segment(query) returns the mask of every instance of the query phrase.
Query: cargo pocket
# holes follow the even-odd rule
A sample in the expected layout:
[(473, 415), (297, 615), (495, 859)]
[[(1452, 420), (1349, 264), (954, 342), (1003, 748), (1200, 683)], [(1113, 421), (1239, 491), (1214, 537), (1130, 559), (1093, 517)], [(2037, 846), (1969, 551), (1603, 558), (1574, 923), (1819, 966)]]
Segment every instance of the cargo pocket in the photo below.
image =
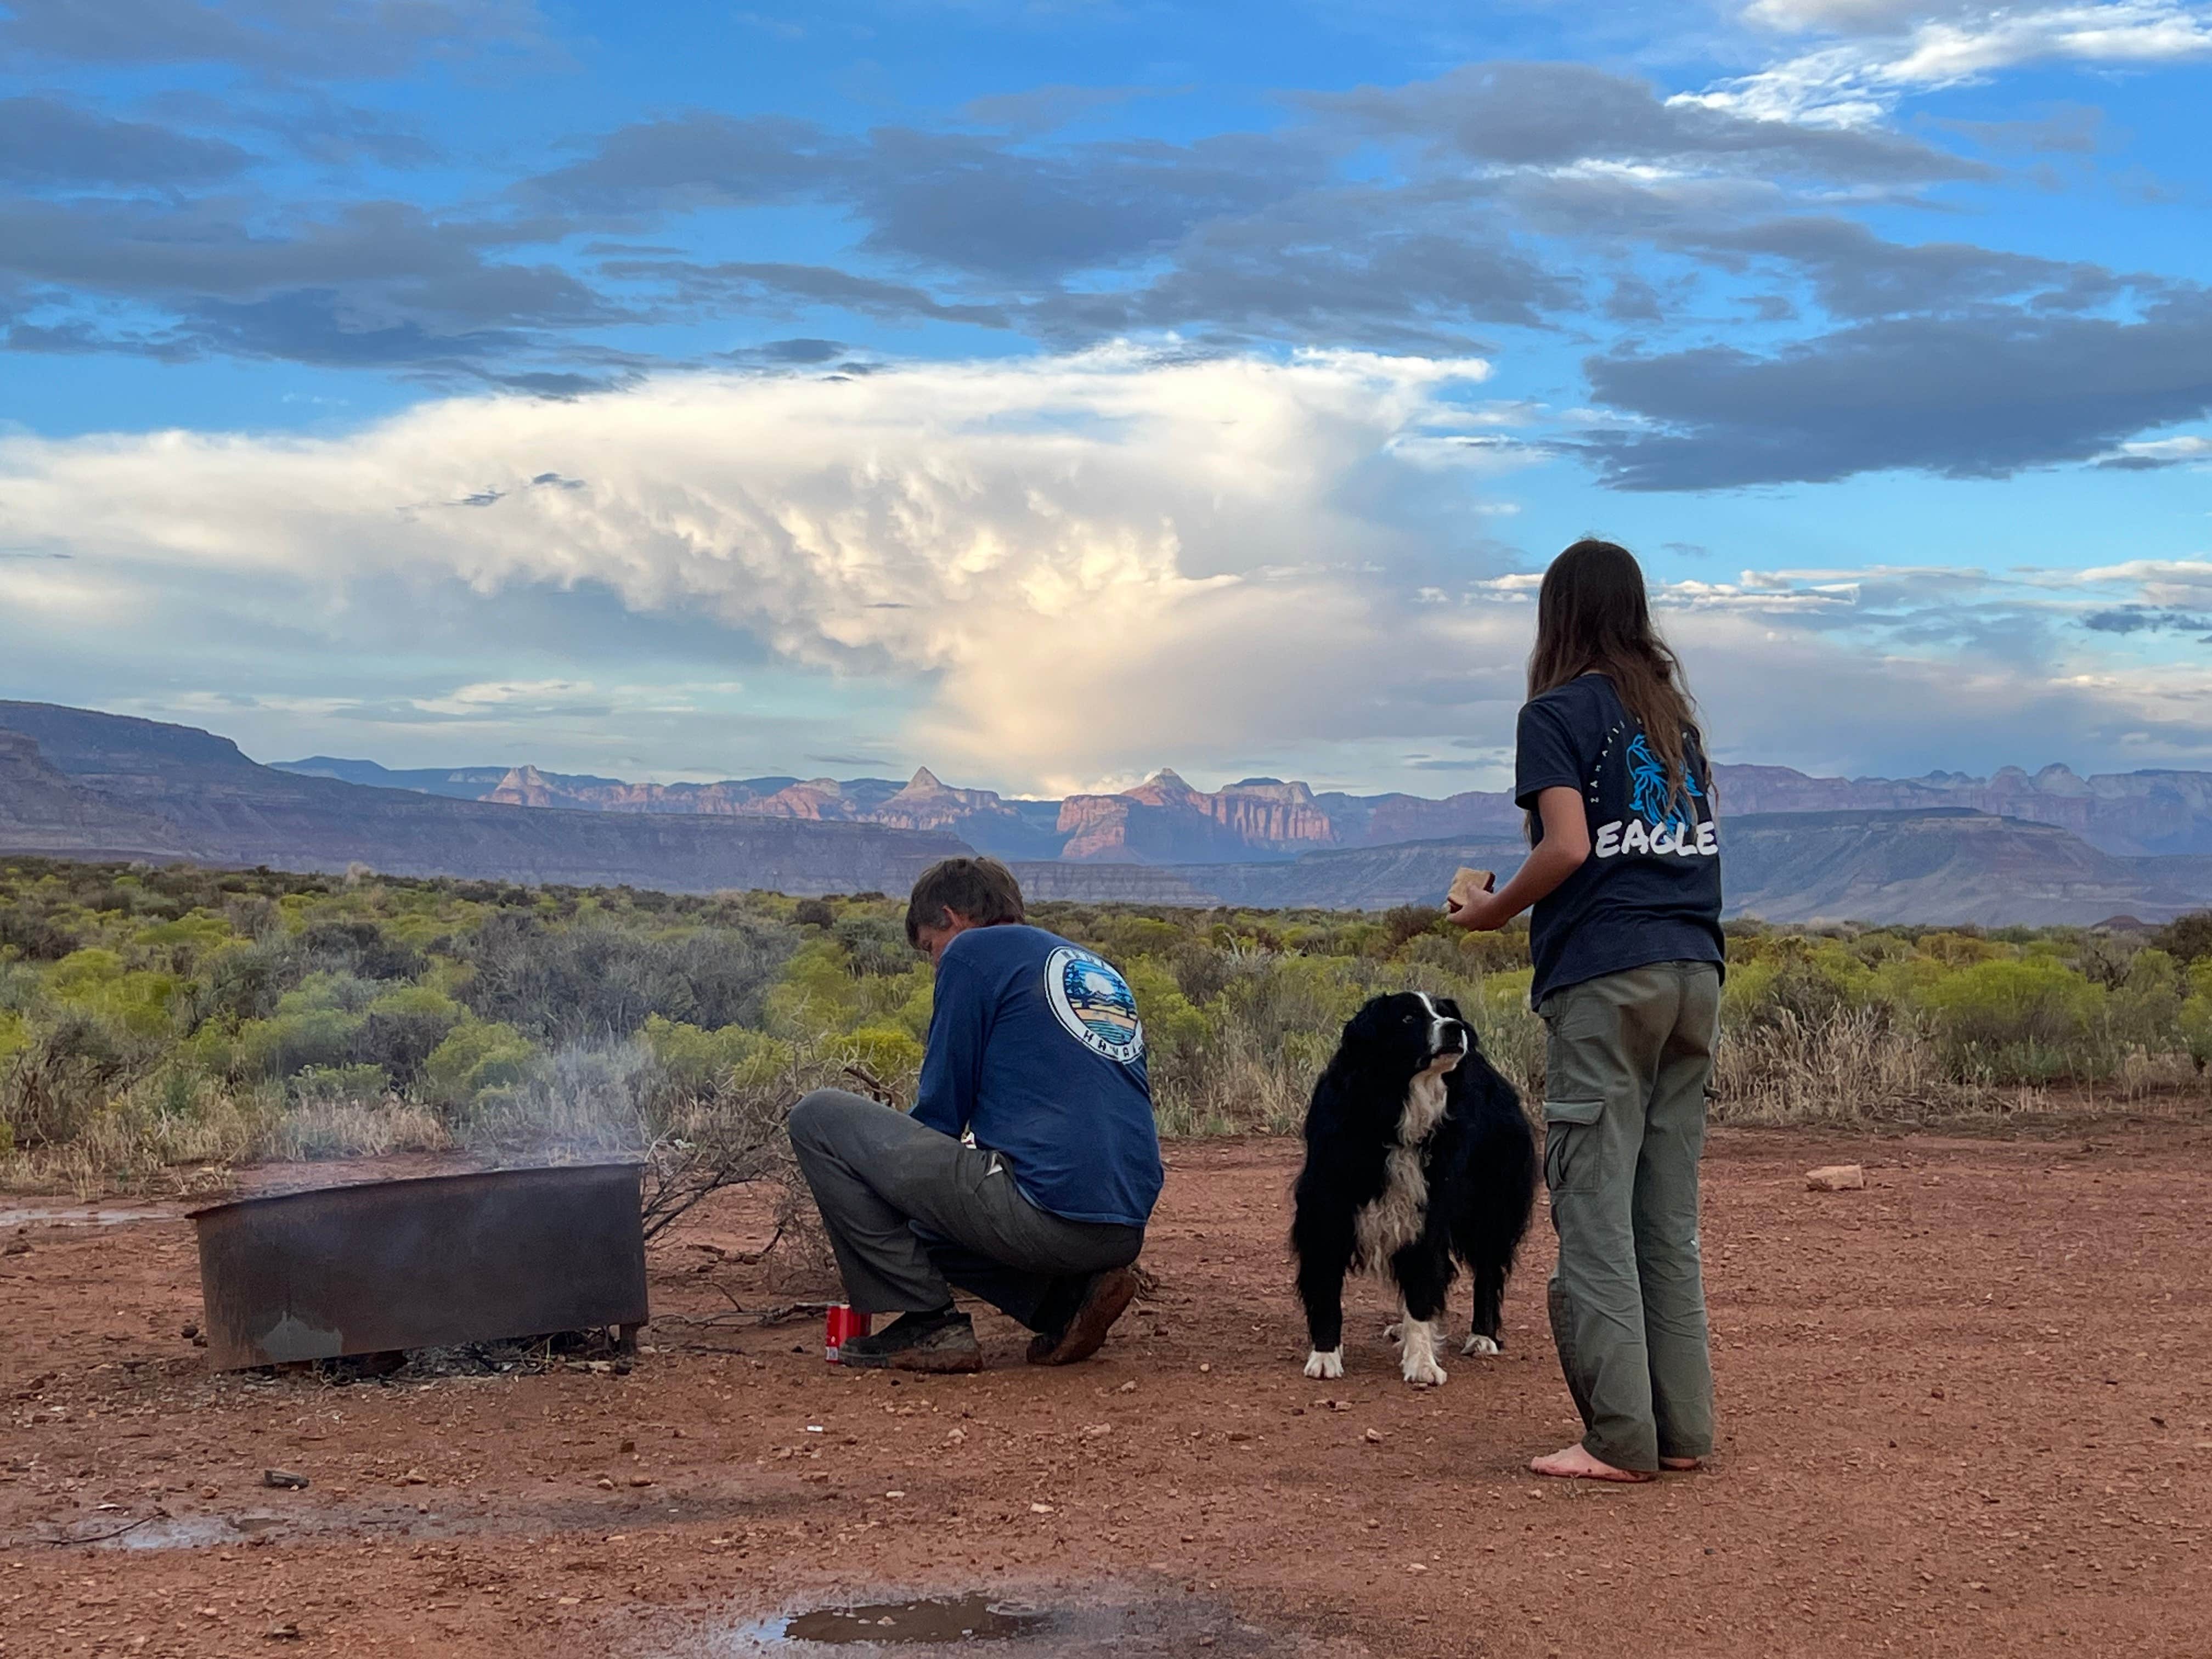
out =
[(1545, 1176), (1547, 1190), (1554, 1194), (1588, 1191), (1595, 1185), (1595, 1168), (1593, 1143), (1605, 1103), (1596, 1098), (1560, 1100), (1547, 1099), (1542, 1108), (1546, 1128)]

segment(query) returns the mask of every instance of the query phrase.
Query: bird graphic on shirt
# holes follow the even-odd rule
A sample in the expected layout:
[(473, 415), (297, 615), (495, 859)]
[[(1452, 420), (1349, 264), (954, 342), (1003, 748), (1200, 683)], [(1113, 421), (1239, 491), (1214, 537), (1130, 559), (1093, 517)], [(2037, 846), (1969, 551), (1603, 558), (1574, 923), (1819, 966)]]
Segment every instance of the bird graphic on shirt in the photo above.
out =
[(1703, 793), (1686, 764), (1680, 793), (1669, 789), (1667, 768), (1650, 749), (1645, 735), (1640, 732), (1630, 742), (1626, 752), (1632, 784), (1631, 809), (1656, 830), (1667, 825), (1680, 830), (1694, 827), (1686, 801), (1703, 798)]

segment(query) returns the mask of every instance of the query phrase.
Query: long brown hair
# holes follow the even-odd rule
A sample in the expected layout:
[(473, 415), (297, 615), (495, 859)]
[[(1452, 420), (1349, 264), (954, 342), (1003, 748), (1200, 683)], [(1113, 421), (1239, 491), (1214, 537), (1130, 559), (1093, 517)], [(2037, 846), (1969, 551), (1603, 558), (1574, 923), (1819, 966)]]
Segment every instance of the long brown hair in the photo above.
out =
[(1633, 556), (1616, 544), (1587, 538), (1572, 544), (1555, 558), (1544, 574), (1539, 594), (1536, 637), (1528, 666), (1528, 697), (1532, 700), (1592, 671), (1607, 675), (1628, 713), (1642, 725), (1650, 749), (1667, 770), (1669, 806), (1680, 804), (1691, 744), (1703, 749), (1703, 739), (1680, 663), (1651, 621), (1644, 574)]

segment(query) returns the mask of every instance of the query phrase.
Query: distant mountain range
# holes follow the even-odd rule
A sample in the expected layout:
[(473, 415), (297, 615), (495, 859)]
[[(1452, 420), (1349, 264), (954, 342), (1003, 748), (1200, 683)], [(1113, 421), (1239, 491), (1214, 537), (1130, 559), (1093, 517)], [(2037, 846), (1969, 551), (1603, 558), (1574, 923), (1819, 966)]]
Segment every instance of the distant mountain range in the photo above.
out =
[[(1850, 811), (1729, 816), (1722, 827), (1727, 914), (1781, 922), (2090, 926), (2123, 917), (2156, 921), (2212, 902), (2212, 857), (2115, 857), (2059, 828), (1952, 807), (1918, 811)], [(1503, 883), (1527, 853), (1520, 840), (1449, 839), (1309, 854), (1291, 861), (1170, 866), (1017, 863), (1024, 890), (1036, 898), (1191, 906), (1314, 907), (1369, 910), (1437, 901), (1460, 866), (1494, 870)]]
[(78, 857), (190, 860), (216, 865), (339, 872), (357, 862), (381, 872), (590, 885), (623, 884), (684, 892), (758, 887), (802, 894), (862, 890), (903, 891), (928, 863), (969, 849), (957, 837), (859, 823), (805, 823), (763, 817), (653, 817), (579, 811), (540, 811), (296, 775), (253, 763), (231, 741), (194, 728), (44, 704), (0, 702), (0, 848)]
[[(1522, 823), (1508, 792), (1469, 791), (1436, 799), (1401, 793), (1359, 796), (1262, 776), (1201, 792), (1167, 769), (1128, 791), (1046, 799), (1008, 799), (989, 790), (949, 787), (925, 768), (908, 780), (763, 777), (711, 783), (663, 785), (544, 772), (532, 765), (390, 772), (371, 762), (319, 757), (279, 764), (279, 770), (459, 799), (608, 812), (785, 817), (953, 833), (980, 850), (1009, 860), (1183, 865), (1292, 860), (1310, 853), (1453, 838), (1512, 838)], [(2161, 770), (2081, 777), (2062, 764), (2032, 774), (2010, 767), (1986, 778), (1938, 771), (1914, 780), (1818, 778), (1784, 767), (1721, 765), (1715, 769), (1723, 812), (1731, 818), (1771, 813), (1974, 811), (2068, 829), (2099, 850), (2117, 855), (2212, 854), (2212, 773)]]
[[(667, 787), (496, 766), (405, 772), (329, 757), (262, 767), (226, 739), (194, 728), (45, 704), (0, 702), (0, 851), (338, 872), (357, 863), (382, 872), (704, 891), (760, 887), (799, 894), (904, 890), (930, 861), (979, 848), (1012, 860), (1037, 899), (1372, 909), (1435, 902), (1461, 863), (1510, 872), (1524, 854), (1518, 814), (1504, 793), (1354, 796), (1263, 778), (1200, 792), (1167, 771), (1127, 792), (1030, 801), (946, 786), (925, 769), (908, 781), (767, 778)], [(1778, 767), (1718, 768), (1729, 913), (1783, 921), (2094, 923), (2124, 915), (2155, 921), (2212, 902), (2212, 774), (2147, 772), (2082, 779), (2063, 768), (1905, 780), (1816, 778)]]

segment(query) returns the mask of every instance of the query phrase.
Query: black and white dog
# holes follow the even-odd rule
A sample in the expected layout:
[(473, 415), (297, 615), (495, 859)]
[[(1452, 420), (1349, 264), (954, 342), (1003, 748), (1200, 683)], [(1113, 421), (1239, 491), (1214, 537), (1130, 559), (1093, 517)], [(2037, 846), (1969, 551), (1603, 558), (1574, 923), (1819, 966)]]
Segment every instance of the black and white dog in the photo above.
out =
[(1474, 1276), (1473, 1330), (1463, 1352), (1498, 1353), (1503, 1291), (1531, 1215), (1536, 1167), (1534, 1138), (1514, 1090), (1481, 1056), (1474, 1031), (1453, 1001), (1407, 992), (1371, 999), (1345, 1027), (1338, 1050), (1316, 1083), (1305, 1121), (1306, 1162), (1295, 1186), (1292, 1243), (1312, 1346), (1304, 1374), (1317, 1379), (1343, 1376), (1342, 1286), (1354, 1268), (1389, 1278), (1402, 1298), (1401, 1372), (1407, 1383), (1432, 1386), (1446, 1380), (1437, 1358), (1446, 1298), (1461, 1262)]

